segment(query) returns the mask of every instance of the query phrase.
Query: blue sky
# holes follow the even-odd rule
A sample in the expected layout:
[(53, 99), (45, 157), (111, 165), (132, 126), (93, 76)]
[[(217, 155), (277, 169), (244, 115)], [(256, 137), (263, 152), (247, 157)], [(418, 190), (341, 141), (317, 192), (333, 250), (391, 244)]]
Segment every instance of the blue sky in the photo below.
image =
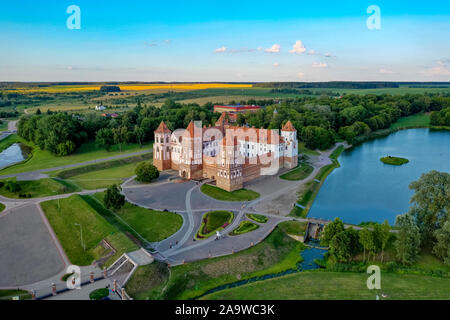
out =
[[(260, 81), (402, 80), (409, 81), (450, 81), (450, 1), (364, 1), (322, 1), (282, 1), (236, 1), (112, 1), (58, 0), (46, 1), (22, 0), (18, 1), (3, 1), (0, 5), (0, 81)], [(78, 5), (81, 11), (81, 30), (69, 30), (65, 22), (70, 15), (65, 12), (69, 5)], [(366, 11), (370, 5), (377, 5), (381, 12), (381, 30), (369, 30), (365, 21), (371, 16)]]

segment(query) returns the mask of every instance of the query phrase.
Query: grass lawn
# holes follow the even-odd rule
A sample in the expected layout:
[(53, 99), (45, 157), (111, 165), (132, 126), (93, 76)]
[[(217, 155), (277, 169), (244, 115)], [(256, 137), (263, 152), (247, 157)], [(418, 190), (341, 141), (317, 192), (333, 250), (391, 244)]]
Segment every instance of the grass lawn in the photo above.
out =
[(205, 296), (204, 299), (221, 300), (243, 300), (260, 299), (264, 300), (310, 299), (368, 299), (375, 300), (377, 294), (383, 293), (388, 295), (387, 299), (450, 299), (450, 278), (437, 278), (428, 276), (407, 274), (381, 273), (381, 290), (368, 290), (366, 284), (368, 274), (362, 273), (342, 272), (344, 273), (312, 271), (298, 273), (268, 280), (260, 281), (234, 288), (221, 291)]
[(231, 236), (244, 234), (250, 232), (259, 228), (259, 225), (249, 221), (242, 221), (237, 228), (232, 231), (229, 233)]
[[(280, 272), (291, 269), (296, 268), (297, 263), (301, 261), (300, 251), (305, 248), (303, 244), (292, 239), (277, 227), (264, 241), (248, 249), (230, 255), (193, 262), (177, 266), (171, 268), (171, 275), (168, 283), (167, 288), (161, 296), (159, 292), (150, 291), (146, 293), (145, 298), (152, 299), (187, 299), (197, 297), (209, 290), (218, 286), (257, 276), (261, 276), (267, 274)], [(144, 286), (146, 281), (153, 281), (147, 277), (140, 280), (140, 285)], [(135, 293), (135, 297), (139, 293)]]
[(314, 169), (313, 167), (307, 164), (301, 164), (294, 169), (280, 176), (281, 179), (290, 180), (302, 180), (309, 176)]
[[(30, 195), (30, 197), (42, 197), (74, 192), (82, 190), (74, 185), (68, 182), (56, 179), (50, 178), (44, 178), (44, 179), (28, 181), (15, 181), (20, 187), (20, 191), (14, 193), (8, 190), (3, 185), (0, 189), (0, 194), (6, 197), (11, 198), (20, 198), (20, 195)], [(14, 179), (0, 180), (5, 183), (8, 180), (16, 180)]]
[(217, 200), (226, 201), (248, 201), (256, 199), (260, 196), (257, 192), (250, 190), (245, 189), (241, 189), (230, 192), (224, 190), (215, 186), (204, 184), (201, 187), (201, 191), (205, 194)]
[(413, 115), (406, 117), (400, 118), (397, 122), (393, 123), (390, 127), (392, 129), (398, 129), (412, 127), (425, 127), (430, 125), (430, 118), (429, 114), (424, 113), (420, 113), (418, 114)]
[(215, 211), (212, 211), (205, 213), (202, 219), (202, 223), (198, 232), (195, 237), (199, 239), (204, 239), (209, 237), (213, 235), (217, 231), (221, 230), (231, 223), (234, 217), (233, 213), (229, 211), (219, 210)]
[(4, 208), (5, 210), (5, 205), (2, 203), (0, 203), (0, 212), (3, 212)]
[(108, 168), (72, 176), (66, 180), (75, 184), (84, 189), (97, 189), (106, 188), (114, 184), (122, 184), (124, 180), (134, 175), (134, 171), (138, 163), (133, 163), (129, 164)]
[(299, 141), (298, 144), (298, 151), (299, 155), (304, 154), (308, 155), (312, 155), (317, 156), (321, 154), (318, 151), (309, 149), (304, 145), (304, 143)]
[[(46, 216), (50, 223), (71, 263), (78, 265), (88, 265), (92, 263), (94, 259), (100, 258), (95, 253), (95, 249), (103, 238), (114, 235), (118, 230), (107, 221), (79, 195), (74, 195), (65, 199), (47, 201), (40, 204)], [(121, 242), (121, 248), (115, 249), (138, 249), (129, 238), (123, 238), (118, 242)], [(82, 225), (83, 239), (85, 244), (86, 250), (84, 250), (80, 240), (80, 227), (75, 223)]]
[[(182, 217), (176, 213), (151, 210), (134, 205), (126, 202), (124, 206), (120, 209), (114, 212), (134, 229), (138, 233), (148, 241), (153, 242), (160, 241), (172, 235), (181, 228), (183, 221)], [(104, 192), (100, 193), (96, 193), (93, 197), (103, 204)]]
[(113, 146), (109, 152), (104, 149), (99, 148), (93, 141), (88, 143), (84, 144), (73, 154), (68, 156), (60, 157), (53, 155), (49, 152), (44, 150), (40, 150), (38, 147), (34, 147), (32, 153), (28, 159), (20, 163), (11, 166), (0, 171), (1, 175), (11, 174), (32, 171), (40, 169), (45, 169), (88, 161), (98, 159), (106, 158), (128, 153), (136, 152), (151, 148), (152, 143), (141, 147), (137, 144), (127, 144), (122, 146), (122, 154), (119, 150), (119, 146), (117, 145)]
[(285, 233), (295, 235), (304, 235), (306, 230), (307, 224), (307, 222), (293, 221), (286, 221), (284, 222), (283, 222), (278, 225), (281, 230)]
[(19, 296), (19, 300), (22, 300), (31, 299), (31, 294), (28, 292), (24, 290), (0, 290), (0, 300), (12, 300), (13, 297)]
[(397, 165), (397, 166), (405, 164), (409, 162), (409, 160), (405, 158), (396, 157), (390, 156), (386, 156), (388, 157), (384, 157), (380, 158), (380, 162), (381, 161), (386, 164), (393, 165)]
[(259, 223), (265, 223), (269, 220), (268, 219), (266, 216), (257, 214), (249, 213), (245, 215), (252, 220)]
[(164, 287), (167, 283), (169, 279), (169, 270), (166, 264), (162, 263), (158, 261), (156, 261), (151, 264), (143, 266), (138, 267), (133, 275), (129, 281), (126, 285), (126, 292), (130, 295), (135, 299), (142, 300), (152, 299), (154, 300), (160, 298), (163, 292)]

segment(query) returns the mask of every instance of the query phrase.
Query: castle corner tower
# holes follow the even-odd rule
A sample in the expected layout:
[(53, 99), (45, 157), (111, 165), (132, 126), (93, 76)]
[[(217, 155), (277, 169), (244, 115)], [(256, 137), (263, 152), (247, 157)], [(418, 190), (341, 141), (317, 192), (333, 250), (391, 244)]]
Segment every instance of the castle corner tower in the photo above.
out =
[(285, 168), (295, 168), (298, 164), (298, 149), (297, 132), (295, 128), (290, 121), (286, 121), (288, 122), (283, 126), (281, 130), (281, 134), (285, 141), (285, 149), (283, 153), (284, 160), (283, 162)]
[(171, 131), (164, 122), (161, 122), (158, 128), (154, 131), (154, 135), (155, 141), (153, 147), (153, 163), (159, 171), (163, 171), (171, 168), (171, 152), (170, 143)]

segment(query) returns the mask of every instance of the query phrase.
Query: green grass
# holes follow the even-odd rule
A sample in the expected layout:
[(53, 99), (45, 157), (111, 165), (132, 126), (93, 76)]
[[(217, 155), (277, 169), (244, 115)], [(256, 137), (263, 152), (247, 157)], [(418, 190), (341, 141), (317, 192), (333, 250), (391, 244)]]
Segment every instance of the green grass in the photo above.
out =
[(234, 215), (232, 212), (223, 210), (219, 210), (215, 211), (211, 211), (204, 214), (202, 218), (202, 223), (196, 235), (196, 239), (204, 239), (209, 237), (213, 235), (217, 231), (224, 229), (227, 225), (231, 223), (234, 217)]
[[(71, 263), (78, 265), (88, 265), (92, 263), (94, 259), (99, 258), (94, 254), (94, 250), (102, 239), (119, 231), (107, 221), (79, 195), (74, 195), (68, 198), (43, 202), (41, 206), (44, 211), (46, 216), (50, 223)], [(82, 226), (83, 238), (86, 249), (85, 251), (80, 240), (80, 227), (76, 225), (76, 222)], [(131, 240), (127, 239), (127, 248), (137, 248)]]
[(320, 155), (320, 153), (314, 150), (309, 149), (306, 147), (305, 147), (304, 143), (299, 141), (298, 144), (298, 152), (300, 155), (303, 154), (311, 155), (316, 156)]
[(256, 224), (252, 222), (246, 220), (240, 222), (239, 226), (229, 233), (231, 236), (244, 234), (255, 230), (259, 228), (259, 225)]
[[(152, 299), (160, 298), (163, 299), (188, 299), (197, 297), (209, 290), (221, 285), (257, 276), (262, 276), (266, 274), (277, 273), (287, 270), (296, 268), (297, 263), (301, 261), (300, 251), (305, 248), (303, 244), (292, 239), (277, 227), (264, 241), (246, 250), (229, 255), (215, 258), (207, 259), (176, 266), (171, 268), (171, 275), (166, 289), (162, 295), (158, 292), (146, 295), (145, 298)], [(141, 285), (145, 285), (144, 281), (152, 281), (151, 278), (142, 278)]]
[(293, 221), (287, 221), (283, 222), (278, 225), (280, 229), (284, 232), (288, 234), (297, 235), (304, 235), (306, 230), (307, 224), (307, 222)]
[[(183, 221), (182, 217), (176, 213), (152, 210), (140, 207), (126, 202), (124, 206), (120, 209), (114, 212), (138, 233), (148, 241), (151, 242), (155, 242), (160, 241), (170, 236), (176, 232), (181, 228)], [(96, 193), (93, 197), (103, 204), (104, 192)]]
[(343, 299), (347, 300), (360, 299), (368, 299), (375, 300), (377, 294), (383, 293), (388, 295), (387, 299), (450, 299), (450, 278), (436, 278), (428, 276), (405, 274), (382, 273), (381, 280), (381, 290), (368, 290), (366, 283), (368, 275), (364, 273), (353, 273), (347, 272), (343, 273), (331, 272), (306, 271), (277, 278), (256, 282), (238, 287), (224, 290), (205, 296), (204, 299), (219, 300), (257, 300), (318, 299)]
[(249, 213), (245, 215), (252, 220), (259, 223), (265, 223), (269, 220), (268, 219), (266, 216), (258, 214)]
[(127, 144), (122, 146), (122, 152), (119, 151), (119, 146), (113, 146), (109, 152), (104, 149), (99, 148), (94, 142), (88, 142), (90, 143), (83, 144), (74, 154), (63, 157), (56, 156), (45, 150), (41, 150), (37, 147), (33, 147), (32, 153), (30, 157), (22, 162), (0, 170), (0, 175), (12, 174), (56, 167), (79, 163), (92, 160), (106, 158), (123, 154), (141, 151), (144, 149), (150, 149), (151, 144), (146, 145), (141, 148), (138, 144)]
[(106, 188), (114, 184), (121, 184), (128, 178), (134, 175), (134, 171), (138, 163), (132, 163), (130, 164), (122, 165), (81, 174), (70, 177), (67, 181), (75, 184), (84, 189), (97, 189)]
[(245, 189), (241, 189), (230, 192), (226, 191), (215, 186), (212, 186), (204, 183), (201, 187), (201, 191), (205, 194), (217, 200), (226, 201), (248, 201), (256, 199), (260, 196), (257, 192), (250, 190)]
[(397, 166), (405, 164), (409, 162), (409, 160), (405, 158), (395, 157), (389, 156), (384, 157), (380, 158), (380, 162), (381, 161), (386, 164), (393, 165), (397, 165)]
[(294, 169), (280, 176), (281, 179), (290, 180), (302, 180), (309, 176), (312, 172), (314, 169), (313, 167), (307, 164), (301, 164)]
[(0, 290), (0, 300), (12, 300), (13, 297), (19, 296), (19, 300), (22, 300), (31, 299), (31, 294), (28, 292), (24, 290)]
[(126, 292), (136, 300), (159, 299), (163, 293), (163, 290), (169, 279), (169, 270), (166, 264), (156, 261), (151, 264), (138, 267), (135, 272), (126, 285)]
[(0, 213), (4, 211), (5, 207), (6, 206), (2, 203), (0, 203)]
[(391, 129), (400, 129), (412, 127), (428, 127), (430, 124), (430, 118), (429, 114), (421, 113), (417, 114), (415, 114), (410, 116), (401, 118), (390, 126)]
[[(76, 192), (81, 190), (80, 188), (68, 182), (56, 179), (50, 178), (43, 178), (45, 179), (26, 181), (15, 181), (20, 186), (20, 191), (16, 193), (11, 192), (4, 187), (6, 186), (0, 187), (0, 194), (6, 197), (11, 198), (20, 198), (20, 195), (29, 195), (32, 197), (43, 197), (61, 194)], [(17, 179), (13, 178), (12, 179), (0, 180), (3, 182), (10, 180), (14, 181)]]

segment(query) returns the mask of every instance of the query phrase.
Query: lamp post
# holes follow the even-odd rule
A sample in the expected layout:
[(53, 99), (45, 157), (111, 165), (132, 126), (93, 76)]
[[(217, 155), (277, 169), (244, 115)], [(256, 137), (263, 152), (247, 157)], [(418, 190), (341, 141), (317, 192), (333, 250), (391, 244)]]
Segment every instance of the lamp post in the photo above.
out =
[(85, 246), (82, 235), (82, 228), (81, 224), (75, 223), (75, 225), (80, 227), (80, 237), (81, 245), (82, 245), (84, 252), (85, 250)]

